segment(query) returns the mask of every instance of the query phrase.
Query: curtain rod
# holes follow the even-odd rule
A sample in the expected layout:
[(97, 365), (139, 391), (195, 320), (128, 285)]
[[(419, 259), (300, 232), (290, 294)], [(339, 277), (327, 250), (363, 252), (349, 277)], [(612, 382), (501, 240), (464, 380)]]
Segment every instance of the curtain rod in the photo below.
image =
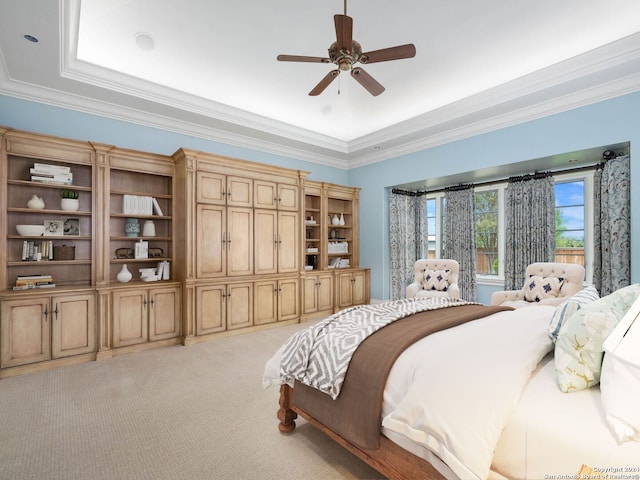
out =
[(420, 191), (414, 191), (414, 192), (393, 188), (392, 193), (410, 196), (420, 196), (435, 193), (487, 186), (508, 182), (514, 179), (519, 180), (523, 180), (536, 178), (540, 178), (568, 173), (572, 173), (589, 170), (595, 170), (602, 167), (605, 162), (600, 162), (596, 164), (580, 167), (555, 171), (537, 172), (519, 176), (515, 176), (499, 179), (475, 183), (462, 183), (457, 185), (430, 190)]

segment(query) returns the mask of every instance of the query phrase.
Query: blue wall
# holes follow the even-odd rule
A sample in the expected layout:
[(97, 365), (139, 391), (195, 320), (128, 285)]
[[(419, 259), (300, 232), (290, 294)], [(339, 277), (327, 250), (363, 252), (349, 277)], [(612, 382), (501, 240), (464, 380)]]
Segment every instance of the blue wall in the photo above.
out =
[[(310, 171), (310, 179), (361, 187), (360, 206), (360, 264), (371, 268), (372, 299), (389, 299), (388, 187), (432, 177), (436, 171), (438, 177), (469, 172), (481, 167), (499, 166), (594, 147), (630, 141), (633, 159), (633, 147), (640, 144), (640, 92), (625, 96), (440, 146), (348, 171), (343, 170), (203, 139), (17, 99), (0, 95), (0, 124), (18, 129), (82, 140), (88, 140), (116, 145), (122, 147), (170, 155), (180, 147), (196, 149), (222, 155), (291, 168)], [(640, 282), (640, 234), (632, 237), (632, 282)], [(633, 187), (640, 184), (640, 170), (632, 161), (632, 205), (640, 205), (640, 190)], [(632, 208), (632, 231), (637, 231), (640, 226), (640, 210)], [(492, 291), (497, 289), (480, 286), (479, 301), (487, 302)]]
[[(632, 171), (632, 232), (637, 232), (640, 227), (640, 209), (634, 207), (640, 204), (640, 189), (633, 187), (640, 184), (640, 168), (633, 160), (633, 147), (640, 144), (640, 92), (614, 99), (458, 141), (371, 165), (351, 170), (349, 176), (350, 185), (361, 187), (360, 213), (361, 225), (360, 264), (372, 267), (371, 283), (372, 298), (385, 299), (390, 298), (389, 270), (388, 205), (387, 201), (388, 187), (432, 177), (437, 177), (473, 171), (478, 168), (504, 165), (516, 162), (546, 157), (551, 155), (624, 142), (631, 142)], [(640, 234), (632, 237), (632, 282), (640, 282)], [(484, 286), (478, 289), (478, 301), (489, 302), (491, 292), (499, 289)]]

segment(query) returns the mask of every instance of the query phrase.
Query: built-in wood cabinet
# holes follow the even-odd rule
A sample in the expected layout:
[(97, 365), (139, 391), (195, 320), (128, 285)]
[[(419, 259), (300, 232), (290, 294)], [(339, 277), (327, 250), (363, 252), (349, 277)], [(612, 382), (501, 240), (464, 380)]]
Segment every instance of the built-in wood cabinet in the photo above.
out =
[(350, 306), (368, 303), (369, 281), (368, 270), (353, 270), (351, 271), (340, 271), (336, 272), (336, 304), (338, 309), (342, 309)]
[[(78, 293), (45, 296), (23, 295), (18, 298), (2, 301), (0, 330), (1, 340), (0, 368), (16, 367), (95, 352), (96, 344), (95, 293)], [(5, 377), (6, 370), (0, 372)]]
[[(91, 286), (95, 284), (94, 215), (94, 150), (89, 143), (42, 136), (13, 130), (5, 130), (0, 148), (2, 189), (0, 193), (0, 211), (4, 212), (0, 227), (4, 241), (0, 243), (0, 257), (3, 269), (0, 279), (0, 290), (12, 289), (18, 276), (50, 275), (57, 286)], [(61, 174), (57, 177), (71, 178), (70, 184), (50, 183), (36, 171), (42, 168), (67, 171), (69, 176)], [(63, 210), (61, 199), (64, 190), (73, 190), (78, 194), (78, 210)], [(22, 235), (17, 231), (17, 225), (36, 225), (43, 228), (38, 234)], [(30, 201), (35, 195), (42, 200), (42, 208), (29, 208)], [(49, 228), (43, 237), (45, 222), (60, 226), (54, 232)], [(61, 182), (65, 180), (51, 178), (51, 182)], [(0, 127), (0, 136), (4, 130)]]
[(300, 318), (300, 275), (302, 259), (301, 226), (302, 193), (306, 172), (238, 160), (181, 148), (173, 156), (176, 163), (176, 180), (180, 187), (175, 199), (178, 210), (182, 212), (177, 230), (184, 248), (177, 252), (178, 278), (184, 282), (183, 342), (187, 344), (207, 338), (211, 335), (284, 322), (298, 322)]
[(181, 286), (163, 285), (140, 287), (115, 289), (112, 293), (113, 329), (113, 347), (115, 348), (169, 339), (177, 339), (180, 334), (181, 304)]
[(199, 336), (211, 334), (248, 327), (253, 324), (253, 282), (239, 282), (228, 284), (205, 284), (195, 287), (195, 334)]
[(302, 276), (303, 288), (303, 319), (317, 317), (355, 305), (370, 303), (370, 270), (359, 266), (359, 227), (358, 222), (359, 200), (359, 189), (321, 182), (305, 182), (304, 199), (304, 272)]
[(297, 276), (291, 277), (258, 281), (254, 282), (254, 325), (260, 325), (291, 320), (298, 320), (300, 316), (300, 302), (299, 281)]
[[(179, 343), (186, 345), (218, 335), (296, 322), (369, 301), (369, 270), (358, 266), (358, 189), (307, 180), (307, 172), (183, 149), (170, 156), (132, 150), (101, 143), (70, 140), (0, 127), (0, 235), (5, 241), (0, 243), (0, 378), (92, 359), (102, 360), (120, 354)], [(68, 180), (53, 183), (33, 178), (37, 163), (68, 176)], [(13, 289), (25, 277), (40, 275), (52, 277), (28, 290)], [(17, 225), (46, 225), (47, 233), (19, 234)], [(74, 190), (79, 203), (70, 210), (61, 200), (69, 195), (64, 190)], [(133, 277), (125, 283), (119, 274), (125, 268)], [(160, 264), (166, 274), (158, 277)]]
[(303, 321), (310, 317), (316, 317), (333, 313), (334, 307), (334, 272), (328, 271), (321, 271), (309, 272), (305, 271), (302, 276), (303, 296)]
[(251, 240), (253, 236), (253, 209), (241, 207), (223, 207), (206, 204), (198, 204), (196, 216), (196, 250), (199, 254), (196, 269), (198, 278), (210, 278), (230, 276), (249, 275), (253, 273), (253, 244)]

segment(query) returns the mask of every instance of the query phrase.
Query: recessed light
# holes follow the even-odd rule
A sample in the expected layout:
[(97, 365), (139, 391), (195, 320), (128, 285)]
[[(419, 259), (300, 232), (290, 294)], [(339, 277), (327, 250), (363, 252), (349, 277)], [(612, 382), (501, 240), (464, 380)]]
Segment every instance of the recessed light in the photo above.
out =
[(26, 40), (33, 43), (38, 43), (39, 41), (40, 40), (36, 37), (32, 35), (28, 34), (24, 34), (23, 37)]
[(146, 51), (150, 51), (154, 49), (155, 43), (153, 39), (149, 34), (145, 33), (137, 33), (135, 36), (135, 40), (138, 47), (142, 50)]

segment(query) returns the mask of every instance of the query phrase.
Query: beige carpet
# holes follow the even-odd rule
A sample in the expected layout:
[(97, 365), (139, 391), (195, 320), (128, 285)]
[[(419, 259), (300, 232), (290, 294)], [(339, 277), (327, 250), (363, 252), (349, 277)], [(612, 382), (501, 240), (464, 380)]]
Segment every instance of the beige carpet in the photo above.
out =
[(0, 479), (94, 480), (229, 479), (330, 479), (383, 478), (301, 419), (292, 435), (278, 432), (276, 416), (278, 388), (262, 389), (261, 378), (265, 362), (289, 335), (302, 326), (296, 325), (220, 339), (187, 347), (174, 346), (18, 377), (0, 380)]

